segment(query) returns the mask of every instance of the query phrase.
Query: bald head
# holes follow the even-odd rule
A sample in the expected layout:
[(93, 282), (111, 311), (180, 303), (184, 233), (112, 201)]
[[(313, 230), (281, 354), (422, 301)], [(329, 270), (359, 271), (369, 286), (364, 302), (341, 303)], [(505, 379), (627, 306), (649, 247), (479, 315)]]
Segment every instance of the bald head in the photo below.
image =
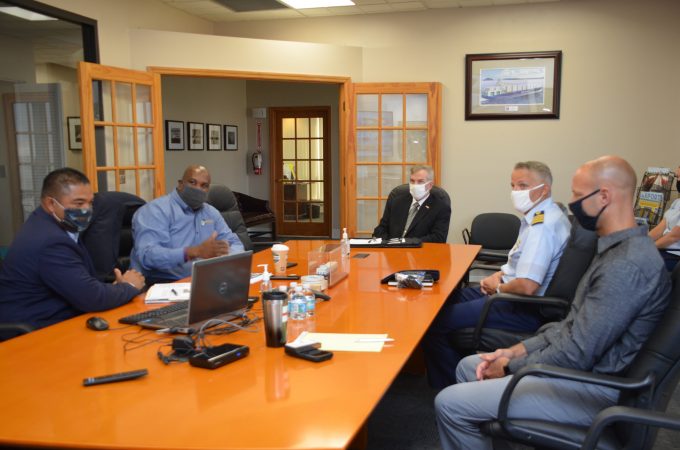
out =
[(609, 155), (585, 163), (577, 170), (572, 180), (572, 203), (580, 202), (584, 212), (590, 217), (599, 217), (597, 224), (597, 230), (599, 235), (606, 235), (619, 230), (635, 226), (635, 220), (633, 214), (633, 200), (636, 187), (636, 175), (629, 163), (621, 157)]

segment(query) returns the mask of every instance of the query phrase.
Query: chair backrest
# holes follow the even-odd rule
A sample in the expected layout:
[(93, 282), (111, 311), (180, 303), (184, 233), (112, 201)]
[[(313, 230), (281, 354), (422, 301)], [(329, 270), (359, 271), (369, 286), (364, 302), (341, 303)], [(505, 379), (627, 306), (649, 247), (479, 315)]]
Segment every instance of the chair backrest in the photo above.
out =
[[(589, 266), (595, 254), (597, 246), (597, 236), (595, 232), (587, 230), (580, 226), (574, 218), (570, 215), (571, 228), (570, 235), (553, 277), (545, 292), (545, 296), (561, 298), (572, 301), (579, 282)], [(569, 312), (561, 308), (541, 306), (541, 315), (548, 320), (561, 320)]]
[[(643, 377), (651, 372), (655, 379), (655, 387), (650, 399), (649, 395), (636, 396), (624, 393), (619, 400), (620, 404), (661, 411), (665, 411), (669, 401), (680, 379), (680, 264), (673, 271), (671, 276), (673, 286), (668, 306), (660, 322), (656, 327), (653, 333), (638, 353), (626, 372), (627, 377)], [(621, 442), (627, 442), (627, 448), (636, 449), (647, 449), (651, 448), (655, 439), (657, 430), (649, 427), (627, 423), (616, 424), (616, 432)]]
[(111, 281), (113, 274), (113, 269), (117, 267), (124, 272), (129, 265), (129, 258), (133, 243), (131, 224), (132, 217), (138, 208), (145, 204), (144, 200), (130, 193), (111, 191), (109, 192), (99, 192), (95, 195), (93, 205), (93, 217), (90, 225), (82, 235), (82, 240), (94, 264), (98, 278), (102, 280)]
[(470, 244), (481, 245), (484, 249), (497, 250), (504, 250), (511, 249), (517, 240), (521, 223), (519, 218), (513, 214), (503, 213), (483, 213), (476, 216), (473, 220), (470, 231)]
[(227, 224), (232, 231), (237, 234), (244, 246), (245, 250), (253, 250), (253, 244), (250, 238), (242, 215), (239, 209), (236, 197), (229, 187), (218, 184), (213, 184), (210, 188), (208, 196), (208, 202), (219, 211)]
[[(440, 200), (450, 207), (451, 206), (451, 202), (449, 194), (442, 188), (438, 186), (433, 186), (429, 194)], [(397, 185), (390, 193), (390, 195), (394, 194), (398, 194), (405, 193), (409, 192), (409, 184)]]

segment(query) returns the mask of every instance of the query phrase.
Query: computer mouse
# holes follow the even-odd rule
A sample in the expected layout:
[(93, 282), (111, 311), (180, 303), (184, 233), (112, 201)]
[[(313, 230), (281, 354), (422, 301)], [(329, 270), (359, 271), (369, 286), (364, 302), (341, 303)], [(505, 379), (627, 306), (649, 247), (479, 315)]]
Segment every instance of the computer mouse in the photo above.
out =
[(103, 331), (109, 329), (109, 323), (104, 319), (100, 317), (94, 316), (87, 319), (86, 324), (87, 328), (97, 331)]

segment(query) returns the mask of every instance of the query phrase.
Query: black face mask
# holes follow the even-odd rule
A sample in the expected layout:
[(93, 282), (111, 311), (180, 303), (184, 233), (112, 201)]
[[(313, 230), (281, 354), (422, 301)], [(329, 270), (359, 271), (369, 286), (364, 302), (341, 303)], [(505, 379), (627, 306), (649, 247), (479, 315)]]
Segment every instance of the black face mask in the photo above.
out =
[(676, 179), (676, 189), (680, 194), (680, 179)]
[(206, 201), (208, 196), (207, 192), (197, 188), (195, 188), (185, 184), (182, 191), (178, 190), (178, 194), (183, 201), (192, 209), (195, 211), (201, 208)]
[(600, 210), (596, 216), (591, 216), (585, 213), (583, 209), (582, 202), (592, 196), (601, 191), (598, 189), (582, 198), (571, 203), (570, 202), (568, 206), (570, 210), (576, 219), (579, 224), (586, 230), (595, 231), (598, 219), (604, 210), (608, 205), (606, 205)]
[(68, 231), (73, 233), (85, 231), (91, 222), (93, 212), (91, 208), (64, 208), (56, 199), (52, 199), (64, 209), (64, 218), (60, 219), (54, 214), (53, 214), (63, 228)]

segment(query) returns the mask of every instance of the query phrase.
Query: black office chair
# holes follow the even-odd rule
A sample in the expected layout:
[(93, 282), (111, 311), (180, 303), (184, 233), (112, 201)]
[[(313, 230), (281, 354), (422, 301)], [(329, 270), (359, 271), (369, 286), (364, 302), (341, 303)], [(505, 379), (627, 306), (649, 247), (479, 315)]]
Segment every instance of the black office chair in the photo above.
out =
[(475, 328), (468, 328), (457, 330), (452, 336), (452, 345), (463, 354), (469, 354), (479, 351), (492, 351), (496, 349), (509, 347), (534, 334), (498, 329), (484, 328), (491, 305), (498, 300), (538, 305), (544, 323), (561, 320), (568, 312), (576, 290), (578, 283), (590, 264), (595, 254), (597, 241), (596, 233), (584, 229), (571, 216), (570, 220), (572, 224), (570, 235), (556, 270), (544, 296), (529, 296), (516, 294), (502, 293), (493, 295), (488, 298), (483, 308), (478, 322)]
[(273, 212), (269, 206), (269, 201), (250, 196), (246, 194), (238, 192), (234, 192), (239, 210), (247, 228), (251, 228), (260, 225), (270, 224), (270, 231), (250, 230), (249, 234), (251, 238), (257, 238), (266, 234), (270, 234), (272, 241), (277, 241), (276, 218)]
[(131, 251), (133, 246), (132, 223), (132, 217), (139, 207), (145, 204), (144, 200), (132, 194), (121, 192), (112, 191), (108, 192), (98, 192), (94, 197), (92, 221), (90, 225), (82, 234), (81, 238), (94, 264), (99, 280), (110, 282), (116, 280), (113, 271), (116, 267), (124, 272), (129, 268)]
[[(680, 378), (680, 296), (680, 267), (676, 267), (672, 274), (673, 288), (669, 305), (661, 321), (623, 376), (604, 375), (540, 364), (524, 367), (513, 376), (502, 397), (497, 420), (482, 424), (482, 432), (497, 438), (527, 444), (538, 448), (561, 449), (625, 449), (646, 450), (651, 449), (655, 441), (658, 427), (680, 430), (680, 417), (664, 413)], [(507, 414), (513, 391), (520, 379), (528, 375), (561, 378), (607, 386), (620, 390), (621, 394), (617, 405), (605, 409), (598, 414), (590, 427), (563, 424), (540, 420), (508, 419)]]
[(476, 258), (476, 261), (491, 263), (497, 262), (506, 263), (509, 252), (515, 243), (517, 239), (521, 223), (519, 218), (513, 214), (503, 213), (484, 213), (476, 216), (473, 220), (470, 229), (464, 229), (462, 233), (465, 244), (481, 245), (482, 248)]
[(29, 324), (23, 323), (6, 323), (0, 322), (0, 342), (28, 333), (34, 330), (35, 328)]
[(242, 215), (239, 209), (237, 199), (234, 192), (229, 188), (220, 184), (212, 184), (208, 196), (208, 203), (215, 207), (221, 214), (232, 231), (237, 234), (244, 246), (245, 250), (251, 250), (258, 251), (269, 247), (278, 242), (266, 241), (259, 241), (253, 242), (251, 238)]

